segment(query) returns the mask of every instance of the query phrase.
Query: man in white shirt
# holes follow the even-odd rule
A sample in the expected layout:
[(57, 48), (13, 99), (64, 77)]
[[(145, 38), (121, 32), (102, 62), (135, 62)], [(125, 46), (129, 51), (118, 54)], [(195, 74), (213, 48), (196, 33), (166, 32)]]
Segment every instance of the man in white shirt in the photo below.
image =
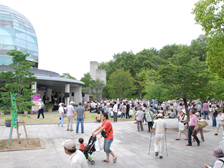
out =
[(43, 111), (44, 105), (42, 101), (42, 99), (39, 99), (38, 107), (39, 105), (39, 107), (37, 119), (39, 120), (40, 115), (41, 113), (44, 120), (44, 115)]
[(224, 133), (224, 117), (221, 110), (220, 109), (219, 113), (216, 118), (217, 123), (217, 127), (215, 135), (218, 135), (219, 129), (221, 125), (223, 128), (223, 135)]
[(159, 154), (159, 158), (162, 159), (163, 157), (164, 141), (165, 137), (165, 133), (168, 127), (167, 126), (167, 122), (166, 124), (165, 120), (162, 120), (163, 116), (162, 114), (159, 114), (157, 115), (158, 119), (155, 123), (154, 121), (153, 129), (151, 131), (152, 133), (155, 129), (156, 130), (155, 133), (154, 142), (155, 152), (155, 156), (158, 156)]
[(113, 115), (114, 119), (113, 122), (117, 122), (117, 113), (118, 109), (117, 111), (117, 105), (115, 101), (112, 103), (114, 104), (113, 109)]
[(60, 121), (58, 123), (58, 127), (61, 123), (61, 127), (63, 127), (64, 117), (65, 119), (64, 110), (64, 104), (62, 103), (58, 104), (60, 105), (59, 109), (58, 112), (59, 110), (59, 115)]
[(73, 131), (73, 116), (75, 120), (74, 110), (74, 106), (73, 108), (74, 102), (72, 101), (71, 100), (70, 105), (68, 105), (67, 109), (66, 107), (67, 113), (67, 131), (69, 131), (69, 125), (70, 127), (70, 131)]
[(70, 167), (73, 168), (88, 168), (88, 164), (85, 156), (79, 149), (76, 149), (76, 145), (74, 141), (70, 140), (66, 140), (66, 141), (61, 143), (61, 144), (64, 148), (66, 154), (70, 155), (69, 159), (70, 161)]

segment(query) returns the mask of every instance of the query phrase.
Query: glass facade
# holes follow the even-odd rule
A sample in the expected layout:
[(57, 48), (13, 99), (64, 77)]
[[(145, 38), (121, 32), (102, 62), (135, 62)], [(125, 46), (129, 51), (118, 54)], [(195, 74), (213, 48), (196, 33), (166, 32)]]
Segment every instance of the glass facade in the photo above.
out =
[(21, 51), (25, 53), (29, 53), (30, 55), (31, 56), (27, 57), (27, 61), (35, 62), (35, 67), (38, 67), (38, 46), (36, 34), (34, 29), (30, 22), (25, 16), (10, 8), (6, 6), (2, 5), (0, 5), (0, 65), (8, 65), (12, 63), (12, 57), (8, 56), (7, 52), (13, 49), (15, 49)]

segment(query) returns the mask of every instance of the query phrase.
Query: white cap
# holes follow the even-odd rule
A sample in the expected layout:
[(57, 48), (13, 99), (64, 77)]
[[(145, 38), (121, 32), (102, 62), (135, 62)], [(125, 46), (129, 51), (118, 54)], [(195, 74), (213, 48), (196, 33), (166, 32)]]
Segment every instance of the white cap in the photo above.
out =
[(42, 99), (39, 99), (39, 101), (42, 101)]
[(74, 104), (73, 100), (72, 102), (71, 100), (70, 104)]
[(70, 139), (68, 140), (67, 140), (61, 143), (62, 146), (69, 150), (73, 150), (76, 149), (76, 145), (74, 141)]
[(186, 110), (184, 109), (181, 110), (181, 111), (186, 114)]

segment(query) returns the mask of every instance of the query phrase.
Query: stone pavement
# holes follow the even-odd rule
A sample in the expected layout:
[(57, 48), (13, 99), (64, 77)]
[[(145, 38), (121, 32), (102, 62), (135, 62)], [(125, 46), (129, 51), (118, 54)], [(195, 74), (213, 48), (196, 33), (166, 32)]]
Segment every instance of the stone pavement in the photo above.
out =
[[(193, 142), (193, 146), (189, 147), (186, 146), (187, 142), (184, 138), (185, 138), (184, 134), (181, 135), (181, 140), (176, 142), (178, 132), (168, 129), (167, 132), (167, 138), (168, 156), (166, 156), (166, 150), (164, 150), (164, 158), (160, 159), (154, 156), (154, 149), (153, 140), (152, 138), (151, 153), (149, 156), (149, 146), (150, 134), (147, 130), (147, 125), (144, 125), (144, 131), (137, 132), (137, 125), (132, 123), (134, 121), (118, 121), (117, 123), (113, 123), (114, 135), (114, 140), (111, 148), (117, 157), (117, 162), (114, 164), (111, 157), (110, 163), (105, 163), (101, 161), (105, 158), (105, 153), (102, 151), (93, 153), (92, 157), (95, 161), (95, 165), (88, 164), (90, 168), (108, 168), (112, 167), (125, 168), (136, 168), (140, 167), (161, 168), (200, 168), (204, 167), (203, 164), (213, 165), (216, 159), (212, 155), (214, 147), (217, 147), (222, 137), (222, 133), (221, 128), (218, 136), (214, 136), (215, 128), (211, 127), (211, 120), (208, 120), (209, 125), (204, 129), (210, 132), (204, 133), (205, 138), (205, 142), (201, 142), (200, 147), (196, 146), (196, 142)], [(63, 127), (59, 127), (55, 124), (43, 125), (28, 125), (26, 126), (29, 138), (40, 138), (45, 145), (45, 149), (17, 151), (0, 152), (0, 167), (3, 168), (69, 168), (69, 164), (68, 155), (65, 154), (63, 148), (60, 144), (67, 139), (74, 139), (79, 147), (78, 138), (84, 138), (84, 143), (87, 143), (92, 131), (100, 125), (99, 123), (85, 123), (85, 132), (84, 134), (66, 131), (66, 123)], [(8, 139), (10, 127), (0, 126), (0, 140), (4, 139)], [(166, 119), (169, 128), (179, 127), (177, 119)], [(21, 137), (25, 138), (24, 130), (20, 126)], [(14, 131), (13, 138), (16, 138), (16, 134)], [(75, 129), (75, 124), (72, 125)], [(200, 138), (200, 133), (198, 137)]]

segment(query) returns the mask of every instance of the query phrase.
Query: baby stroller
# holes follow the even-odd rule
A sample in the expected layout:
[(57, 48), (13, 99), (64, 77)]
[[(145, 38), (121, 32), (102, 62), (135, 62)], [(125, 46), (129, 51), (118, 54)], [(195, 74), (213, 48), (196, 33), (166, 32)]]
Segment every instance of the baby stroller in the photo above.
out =
[(92, 153), (96, 151), (95, 148), (96, 137), (91, 136), (86, 147), (86, 150), (81, 150), (84, 154), (87, 160), (90, 161), (90, 162), (93, 166), (95, 163), (94, 159), (93, 161), (92, 158), (88, 155), (92, 155)]

